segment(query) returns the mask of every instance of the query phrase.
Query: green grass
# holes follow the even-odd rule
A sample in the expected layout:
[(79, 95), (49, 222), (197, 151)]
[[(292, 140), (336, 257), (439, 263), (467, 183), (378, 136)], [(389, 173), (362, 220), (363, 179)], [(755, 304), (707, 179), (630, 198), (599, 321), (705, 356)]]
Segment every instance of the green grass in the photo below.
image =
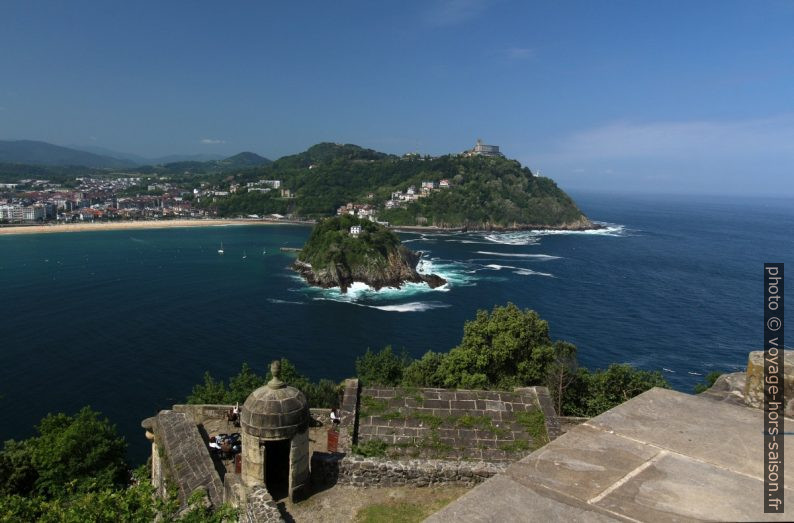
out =
[(369, 396), (361, 396), (361, 407), (360, 416), (364, 417), (381, 415), (388, 410), (388, 403), (384, 400), (379, 400)]
[(477, 429), (485, 430), (496, 436), (506, 436), (509, 431), (505, 429), (495, 426), (490, 418), (486, 416), (474, 416), (466, 414), (458, 418), (450, 417), (449, 421), (458, 427), (462, 428)]
[(401, 503), (399, 504), (381, 504), (371, 505), (362, 509), (357, 513), (355, 521), (359, 523), (380, 523), (384, 522), (407, 523), (420, 522), (432, 513), (426, 511), (425, 507), (408, 503)]
[(507, 452), (517, 452), (530, 450), (531, 446), (528, 441), (524, 440), (515, 440), (508, 443), (504, 443), (498, 446), (500, 449)]
[(353, 453), (365, 457), (385, 457), (389, 448), (389, 444), (382, 440), (374, 439), (353, 446)]
[(454, 450), (453, 446), (441, 441), (438, 435), (434, 430), (429, 437), (423, 438), (418, 444), (419, 448), (428, 449), (441, 454), (446, 454)]
[(441, 417), (430, 414), (424, 413), (418, 412), (420, 413), (413, 413), (410, 417), (419, 421), (426, 425), (431, 429), (434, 430), (443, 424), (444, 421)]
[(382, 415), (381, 418), (385, 420), (391, 420), (406, 419), (406, 416), (401, 413), (398, 411), (391, 411), (393, 412), (388, 412)]
[(540, 409), (529, 412), (520, 412), (516, 414), (516, 422), (524, 427), (526, 431), (533, 439), (537, 447), (539, 447), (549, 442), (549, 440), (545, 425), (545, 417)]
[(441, 496), (436, 496), (431, 500), (425, 503), (403, 502), (395, 502), (395, 501), (370, 505), (359, 510), (353, 520), (357, 523), (417, 523), (422, 521), (448, 504), (460, 494), (446, 494)]

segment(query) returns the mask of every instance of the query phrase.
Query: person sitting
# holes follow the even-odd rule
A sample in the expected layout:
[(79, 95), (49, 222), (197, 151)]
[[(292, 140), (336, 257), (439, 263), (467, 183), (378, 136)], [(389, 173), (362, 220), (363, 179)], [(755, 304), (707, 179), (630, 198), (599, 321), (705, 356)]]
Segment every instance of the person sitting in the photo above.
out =
[(235, 408), (232, 408), (227, 411), (226, 418), (227, 416), (227, 422), (230, 422), (234, 424), (234, 426), (238, 426), (239, 418), (239, 410)]
[(233, 453), (232, 446), (227, 438), (221, 443), (220, 447), (221, 457), (224, 459), (230, 459)]
[(339, 425), (341, 421), (341, 419), (338, 413), (336, 408), (332, 408), (330, 415), (330, 419), (334, 425)]
[(218, 439), (214, 436), (210, 438), (209, 445), (208, 445), (212, 453), (219, 453), (221, 450), (221, 445), (218, 444), (217, 440)]

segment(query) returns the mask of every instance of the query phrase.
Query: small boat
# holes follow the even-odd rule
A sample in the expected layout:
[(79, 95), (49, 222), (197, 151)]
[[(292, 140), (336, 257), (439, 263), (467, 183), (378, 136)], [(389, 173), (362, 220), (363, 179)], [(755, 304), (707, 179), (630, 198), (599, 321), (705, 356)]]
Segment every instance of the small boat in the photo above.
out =
[(223, 244), (222, 241), (220, 247), (217, 251), (219, 255), (223, 255), (224, 253)]
[(263, 248), (262, 255), (265, 255), (266, 253), (266, 249), (264, 249)]
[(242, 258), (242, 259), (246, 259), (247, 258), (247, 254), (245, 250), (244, 251)]

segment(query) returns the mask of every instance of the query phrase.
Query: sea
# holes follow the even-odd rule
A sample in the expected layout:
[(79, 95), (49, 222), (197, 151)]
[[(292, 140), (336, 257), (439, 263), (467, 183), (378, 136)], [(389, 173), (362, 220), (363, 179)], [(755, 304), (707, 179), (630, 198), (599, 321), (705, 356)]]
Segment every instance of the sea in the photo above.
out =
[(184, 400), (207, 371), (219, 379), (236, 374), (244, 361), (263, 374), (271, 360), (286, 356), (309, 378), (341, 380), (354, 374), (354, 359), (369, 349), (378, 350), (387, 345), (419, 358), (426, 350), (447, 351), (460, 343), (464, 323), (479, 311), (510, 302), (538, 312), (549, 324), (552, 337), (576, 344), (581, 365), (596, 369), (618, 362), (662, 372), (673, 388), (687, 393), (711, 371), (742, 371), (749, 352), (763, 347), (763, 262), (794, 262), (794, 199), (571, 193), (581, 209), (604, 228), (581, 232), (540, 231), (497, 233), (401, 233), (405, 245), (422, 252), (421, 270), (442, 275), (449, 283), (434, 290), (421, 283), (377, 292), (358, 284), (347, 293), (310, 288), (288, 268), (295, 254), (280, 251), (281, 247), (301, 247), (311, 229), (297, 225), (232, 226), (0, 236), (0, 440), (19, 439), (34, 435), (36, 423), (49, 412), (74, 413), (86, 404), (108, 416), (128, 440), (131, 462), (142, 463), (150, 450), (140, 421)]

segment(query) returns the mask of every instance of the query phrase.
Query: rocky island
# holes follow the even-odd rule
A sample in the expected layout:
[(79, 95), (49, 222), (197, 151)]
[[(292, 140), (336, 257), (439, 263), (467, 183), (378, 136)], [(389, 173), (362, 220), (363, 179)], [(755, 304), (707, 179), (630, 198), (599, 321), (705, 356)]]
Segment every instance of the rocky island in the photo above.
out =
[(354, 282), (362, 282), (377, 290), (386, 287), (399, 287), (408, 282), (417, 283), (426, 282), (432, 289), (444, 285), (446, 280), (434, 274), (429, 275), (421, 274), (415, 269), (422, 255), (404, 247), (395, 233), (375, 222), (347, 215), (322, 220), (316, 226), (292, 266), (309, 284), (326, 288), (339, 287), (344, 294)]

